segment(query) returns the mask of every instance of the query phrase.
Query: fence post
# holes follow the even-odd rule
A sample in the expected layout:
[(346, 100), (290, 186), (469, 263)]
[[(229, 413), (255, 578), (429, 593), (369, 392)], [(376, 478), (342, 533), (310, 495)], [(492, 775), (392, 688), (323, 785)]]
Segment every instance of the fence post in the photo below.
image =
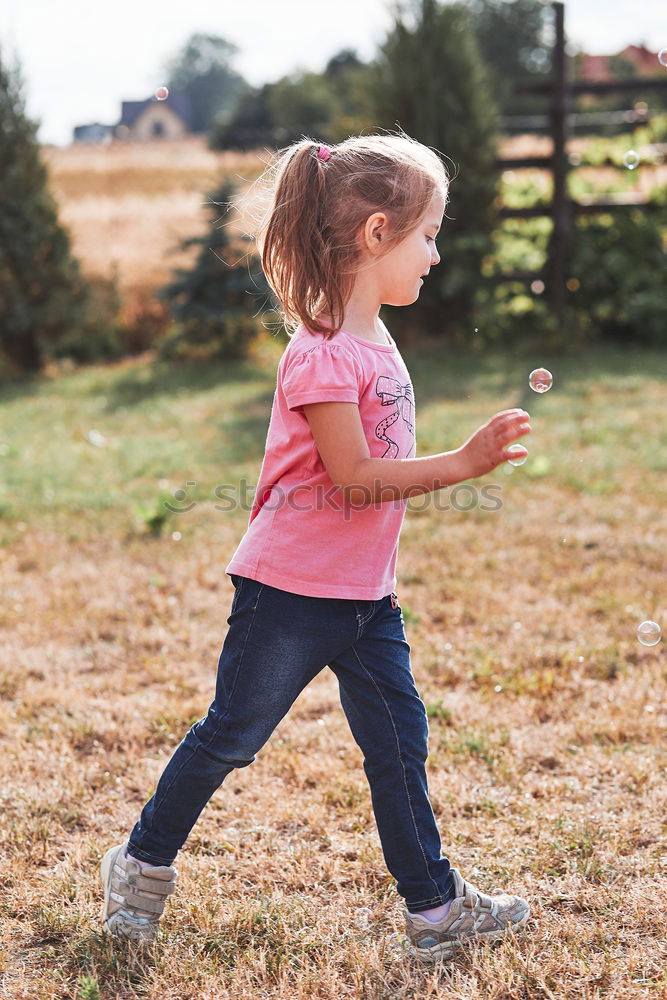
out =
[(567, 181), (567, 170), (566, 147), (570, 96), (568, 87), (564, 22), (564, 3), (555, 1), (552, 5), (555, 17), (556, 38), (553, 53), (553, 82), (551, 111), (553, 144), (553, 190), (552, 211), (553, 229), (550, 244), (548, 270), (550, 287), (548, 291), (558, 326), (558, 333), (562, 336), (565, 317), (565, 288), (570, 231), (570, 217), (566, 187)]

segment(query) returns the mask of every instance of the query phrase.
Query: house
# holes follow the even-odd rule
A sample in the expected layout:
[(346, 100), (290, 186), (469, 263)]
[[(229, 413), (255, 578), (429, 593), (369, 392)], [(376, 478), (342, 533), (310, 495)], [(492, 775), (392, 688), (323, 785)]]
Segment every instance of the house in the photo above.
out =
[(142, 101), (124, 101), (121, 105), (121, 116), (117, 125), (105, 125), (98, 122), (75, 126), (73, 130), (73, 143), (104, 144), (116, 139), (141, 141), (167, 139), (177, 139), (191, 134), (189, 104), (185, 94), (172, 92), (166, 99), (158, 101), (155, 96)]
[(166, 99), (158, 101), (154, 96), (144, 101), (123, 101), (120, 120), (115, 127), (115, 137), (127, 140), (140, 140), (179, 139), (191, 133), (190, 123), (189, 106), (185, 93), (170, 93)]
[(662, 71), (657, 54), (652, 52), (643, 45), (628, 45), (614, 56), (592, 55), (581, 53), (577, 55), (578, 70), (577, 75), (579, 79), (589, 81), (609, 81), (614, 77), (613, 64), (610, 68), (610, 60), (618, 58), (622, 59), (634, 66), (639, 77), (653, 75)]

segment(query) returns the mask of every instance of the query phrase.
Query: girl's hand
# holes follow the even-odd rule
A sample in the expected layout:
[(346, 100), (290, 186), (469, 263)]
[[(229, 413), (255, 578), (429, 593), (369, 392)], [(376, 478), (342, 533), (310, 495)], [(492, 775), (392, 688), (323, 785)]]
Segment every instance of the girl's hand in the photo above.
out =
[[(466, 478), (476, 478), (490, 472), (509, 458), (503, 449), (508, 445), (531, 431), (528, 412), (519, 408), (498, 412), (476, 431), (471, 436), (459, 450), (463, 463)], [(524, 457), (529, 453), (523, 447), (511, 456)]]

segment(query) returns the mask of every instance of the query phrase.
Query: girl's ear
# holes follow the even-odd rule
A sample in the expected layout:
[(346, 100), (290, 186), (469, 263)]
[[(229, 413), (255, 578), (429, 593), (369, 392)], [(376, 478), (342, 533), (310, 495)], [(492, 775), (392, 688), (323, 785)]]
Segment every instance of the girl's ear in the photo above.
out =
[(388, 220), (384, 213), (378, 212), (368, 217), (364, 226), (362, 236), (362, 242), (365, 249), (372, 253), (378, 253), (382, 248), (383, 240), (386, 236)]

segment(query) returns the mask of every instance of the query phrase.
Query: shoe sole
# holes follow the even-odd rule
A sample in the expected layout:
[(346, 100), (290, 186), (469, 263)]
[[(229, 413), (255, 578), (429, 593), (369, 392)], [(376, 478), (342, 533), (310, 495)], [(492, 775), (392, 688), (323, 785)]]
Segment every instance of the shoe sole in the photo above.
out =
[(442, 942), (429, 948), (418, 948), (414, 945), (410, 945), (409, 954), (419, 961), (426, 963), (433, 963), (439, 959), (450, 960), (457, 949), (472, 942), (491, 941), (499, 940), (508, 933), (516, 930), (524, 926), (530, 917), (530, 909), (522, 918), (507, 927), (493, 931), (476, 933), (446, 942)]

